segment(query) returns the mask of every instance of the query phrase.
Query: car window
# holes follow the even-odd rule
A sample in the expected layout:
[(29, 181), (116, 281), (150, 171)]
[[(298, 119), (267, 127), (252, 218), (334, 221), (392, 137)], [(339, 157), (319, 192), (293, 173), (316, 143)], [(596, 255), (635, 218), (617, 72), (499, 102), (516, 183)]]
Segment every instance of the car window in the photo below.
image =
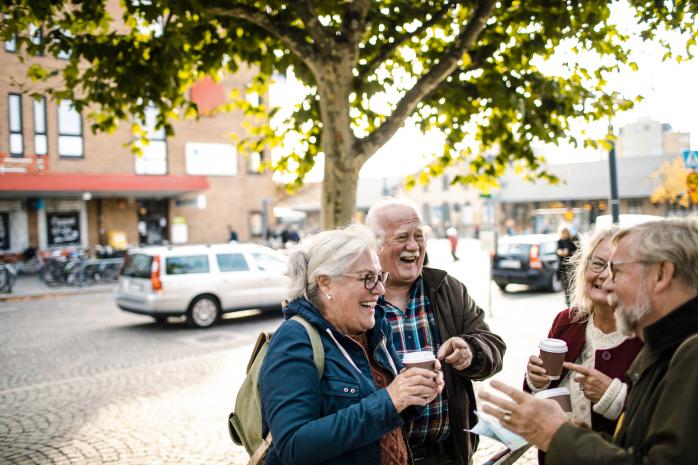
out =
[(129, 277), (150, 279), (151, 274), (151, 269), (153, 258), (152, 256), (144, 254), (127, 254), (124, 260), (124, 263), (121, 271), (121, 275)]
[(250, 270), (246, 260), (242, 254), (238, 253), (230, 253), (228, 254), (216, 254), (216, 258), (219, 269), (223, 272), (240, 271), (245, 271)]
[(542, 243), (540, 247), (541, 255), (552, 255), (556, 254), (557, 246), (557, 242), (549, 242), (545, 243)]
[(205, 273), (209, 272), (209, 263), (207, 255), (195, 255), (193, 256), (181, 256), (179, 257), (175, 256), (166, 258), (166, 273), (169, 275), (190, 274), (199, 273)]
[(256, 262), (257, 266), (260, 270), (269, 271), (275, 271), (282, 272), (286, 270), (287, 266), (287, 262), (280, 257), (275, 256), (270, 254), (258, 252), (253, 252), (252, 255)]
[(501, 255), (520, 255), (524, 256), (529, 254), (530, 246), (529, 244), (513, 243), (499, 243), (497, 253)]

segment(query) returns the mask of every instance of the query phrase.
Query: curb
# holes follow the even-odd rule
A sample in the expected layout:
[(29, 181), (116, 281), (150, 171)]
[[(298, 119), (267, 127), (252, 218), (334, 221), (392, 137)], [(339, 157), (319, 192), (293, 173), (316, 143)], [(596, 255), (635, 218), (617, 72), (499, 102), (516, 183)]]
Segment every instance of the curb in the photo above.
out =
[(35, 300), (54, 299), (54, 298), (67, 297), (78, 295), (84, 295), (104, 293), (112, 293), (116, 290), (116, 286), (108, 286), (110, 287), (88, 288), (66, 289), (51, 290), (44, 292), (36, 293), (14, 294), (0, 294), (0, 302), (15, 302)]

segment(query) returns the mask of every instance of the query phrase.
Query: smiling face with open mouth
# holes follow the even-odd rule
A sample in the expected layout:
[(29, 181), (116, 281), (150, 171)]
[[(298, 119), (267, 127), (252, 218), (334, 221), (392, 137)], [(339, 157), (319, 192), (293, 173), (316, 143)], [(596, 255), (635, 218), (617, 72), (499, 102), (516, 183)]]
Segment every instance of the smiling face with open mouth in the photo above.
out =
[(375, 325), (375, 307), (380, 296), (384, 295), (385, 289), (380, 281), (376, 283), (374, 288), (370, 290), (366, 289), (363, 278), (368, 274), (379, 275), (381, 271), (381, 266), (376, 252), (372, 250), (365, 250), (352, 265), (348, 271), (338, 278), (333, 278), (328, 292), (332, 296), (332, 300), (328, 301), (324, 310), (326, 318), (340, 331), (348, 335), (356, 335), (363, 334)]
[(390, 272), (389, 285), (411, 286), (421, 273), (425, 255), (425, 236), (422, 223), (414, 209), (406, 205), (395, 205), (381, 215), (380, 225), (384, 234), (380, 256), (380, 260), (384, 271)]

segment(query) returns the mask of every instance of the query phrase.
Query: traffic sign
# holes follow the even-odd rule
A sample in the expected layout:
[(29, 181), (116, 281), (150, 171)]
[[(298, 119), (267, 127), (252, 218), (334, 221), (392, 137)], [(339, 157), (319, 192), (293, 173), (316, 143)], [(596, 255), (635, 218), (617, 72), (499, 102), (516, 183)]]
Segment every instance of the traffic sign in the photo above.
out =
[(683, 153), (684, 162), (687, 169), (698, 170), (698, 151), (694, 151), (685, 150)]

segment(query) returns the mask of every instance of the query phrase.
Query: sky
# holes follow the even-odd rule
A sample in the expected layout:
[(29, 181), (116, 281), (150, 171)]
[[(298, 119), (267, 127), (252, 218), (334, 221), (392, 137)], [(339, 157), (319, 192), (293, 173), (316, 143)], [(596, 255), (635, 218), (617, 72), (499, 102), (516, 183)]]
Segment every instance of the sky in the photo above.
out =
[[(627, 96), (642, 95), (645, 100), (637, 104), (633, 110), (616, 115), (611, 121), (617, 133), (618, 128), (642, 118), (647, 118), (672, 125), (672, 130), (691, 133), (691, 150), (698, 150), (698, 92), (695, 87), (698, 80), (698, 59), (680, 63), (673, 60), (661, 61), (665, 52), (659, 45), (644, 43), (637, 39), (630, 42), (631, 60), (638, 64), (638, 71), (624, 70), (608, 79), (609, 88), (620, 92)], [(406, 175), (415, 173), (429, 161), (427, 148), (440, 143), (438, 134), (422, 135), (416, 128), (405, 126), (364, 165), (359, 177), (365, 178)], [(563, 163), (572, 161), (597, 160), (604, 155), (599, 151), (578, 149), (568, 146), (540, 146), (536, 147), (537, 152), (543, 155), (551, 163)], [(632, 33), (634, 21), (631, 11), (625, 2), (615, 2), (612, 18), (624, 32)], [(302, 96), (302, 89), (290, 78), (283, 87), (272, 90), (272, 102), (281, 98), (290, 101)], [(602, 138), (609, 121), (603, 121), (591, 126), (578, 126), (579, 131), (583, 128), (592, 136)], [(318, 181), (322, 179), (322, 161), (320, 161), (305, 181)], [(664, 34), (664, 38), (675, 44), (681, 42), (679, 34)], [(555, 59), (548, 65), (556, 67)], [(394, 163), (398, 155), (401, 163)], [(564, 52), (559, 58), (564, 59)]]

